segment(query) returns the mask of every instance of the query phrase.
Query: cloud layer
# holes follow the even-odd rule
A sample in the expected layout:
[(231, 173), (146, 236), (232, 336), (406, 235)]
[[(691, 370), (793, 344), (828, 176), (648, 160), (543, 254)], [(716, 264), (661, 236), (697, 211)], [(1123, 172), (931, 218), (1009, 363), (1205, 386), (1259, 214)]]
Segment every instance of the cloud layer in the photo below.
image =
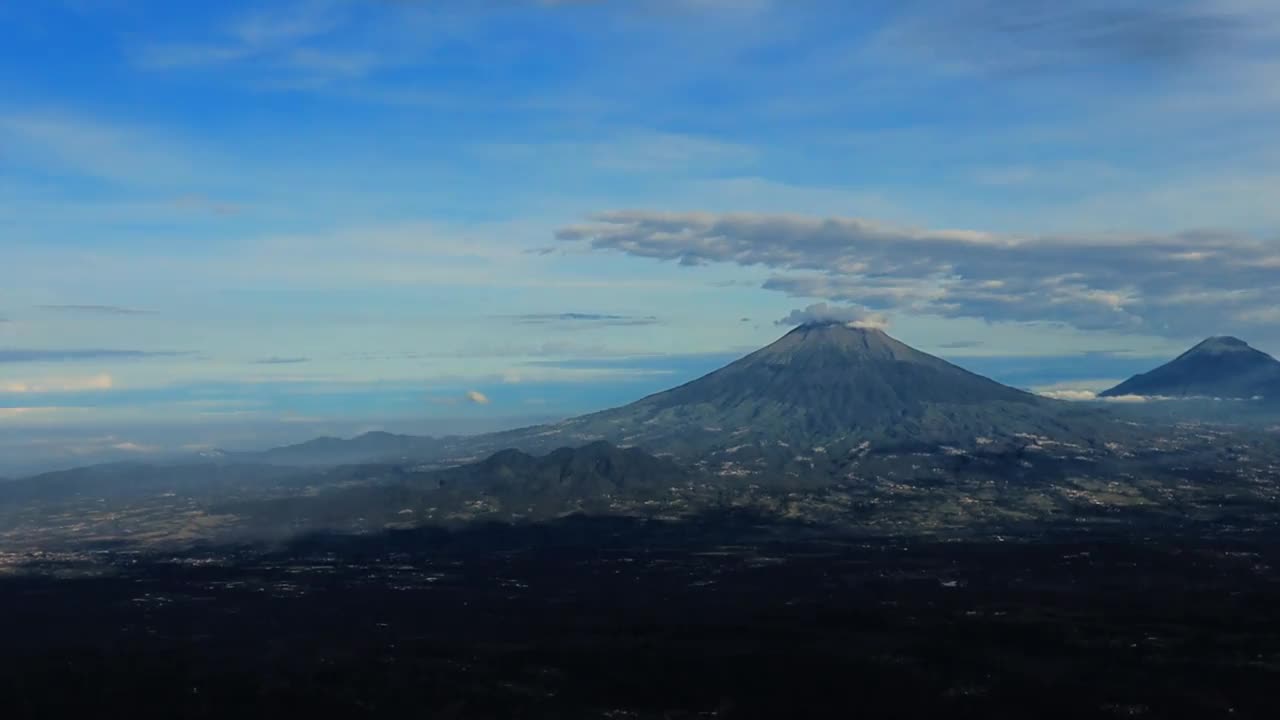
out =
[(94, 376), (84, 377), (69, 377), (47, 378), (36, 380), (15, 381), (11, 380), (0, 380), (0, 394), (31, 394), (111, 390), (115, 385), (113, 378), (107, 374), (99, 374)]
[(153, 311), (110, 305), (61, 304), (63, 305), (40, 305), (38, 309), (62, 312), (76, 312), (106, 315), (140, 315), (149, 314)]
[(1274, 299), (1280, 291), (1280, 243), (1238, 233), (1202, 232), (1126, 237), (1058, 236), (1018, 236), (971, 230), (904, 228), (861, 218), (822, 218), (775, 215), (614, 211), (595, 215), (590, 223), (561, 228), (558, 238), (595, 249), (692, 265), (719, 263), (765, 267), (776, 271), (762, 286), (795, 297), (855, 303), (876, 310), (1014, 322), (1057, 322), (1088, 330), (1121, 330), (1177, 337), (1217, 334), (1229, 330), (1242, 333), (1274, 325)]
[(955, 71), (1022, 72), (1067, 68), (1093, 62), (1173, 67), (1220, 58), (1267, 37), (1270, 28), (1258, 22), (1269, 18), (1263, 3), (1229, 0), (1176, 0), (1154, 3), (1137, 0), (1079, 0), (1069, 4), (1040, 0), (954, 0), (944, 5), (925, 3), (923, 12), (909, 13), (884, 33), (881, 41), (930, 58), (939, 65)]
[(276, 365), (299, 364), (310, 362), (310, 358), (304, 357), (286, 357), (272, 356), (251, 361), (252, 364), (265, 365)]
[(562, 313), (542, 313), (518, 315), (514, 319), (518, 324), (541, 325), (560, 324), (566, 326), (635, 326), (654, 325), (660, 322), (656, 316), (639, 316), (593, 313), (571, 312)]
[(125, 360), (158, 357), (174, 357), (184, 355), (189, 353), (169, 351), (153, 351), (110, 349), (9, 349), (0, 348), (0, 364), (11, 363), (68, 362), (103, 359)]

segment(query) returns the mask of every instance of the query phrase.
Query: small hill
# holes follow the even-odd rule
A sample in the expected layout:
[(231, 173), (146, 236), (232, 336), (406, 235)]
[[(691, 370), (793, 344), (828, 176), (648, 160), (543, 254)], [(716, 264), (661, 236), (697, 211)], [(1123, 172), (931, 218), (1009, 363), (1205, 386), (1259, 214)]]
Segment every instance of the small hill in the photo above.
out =
[(1234, 337), (1220, 336), (1206, 339), (1168, 363), (1146, 373), (1140, 374), (1102, 393), (1103, 398), (1130, 395), (1176, 397), (1206, 397), (1239, 399), (1264, 398), (1280, 399), (1280, 361)]
[(646, 499), (663, 497), (672, 486), (686, 484), (697, 474), (664, 458), (659, 458), (635, 448), (619, 448), (600, 441), (581, 447), (559, 449), (539, 457), (516, 450), (503, 450), (475, 463), (429, 472), (410, 472), (390, 466), (365, 466), (339, 469), (330, 474), (327, 491), (284, 498), (229, 504), (219, 510), (241, 517), (260, 534), (287, 534), (302, 529), (369, 530), (391, 525), (410, 525), (426, 521), (455, 522), (496, 514), (511, 518), (548, 519), (574, 512), (605, 513), (637, 509)]
[(638, 448), (619, 448), (601, 440), (578, 448), (560, 448), (544, 456), (536, 457), (517, 450), (505, 450), (494, 454), (481, 462), (440, 471), (433, 476), (441, 487), (458, 486), (495, 494), (519, 493), (540, 499), (555, 498), (606, 497), (621, 492), (632, 492), (665, 488), (668, 483), (687, 477), (688, 472), (668, 459), (656, 457)]
[(444, 441), (436, 438), (394, 434), (375, 430), (350, 439), (322, 437), (297, 444), (256, 452), (221, 453), (219, 458), (236, 462), (304, 467), (311, 466), (331, 466), (348, 464), (393, 462), (433, 456), (441, 451)]

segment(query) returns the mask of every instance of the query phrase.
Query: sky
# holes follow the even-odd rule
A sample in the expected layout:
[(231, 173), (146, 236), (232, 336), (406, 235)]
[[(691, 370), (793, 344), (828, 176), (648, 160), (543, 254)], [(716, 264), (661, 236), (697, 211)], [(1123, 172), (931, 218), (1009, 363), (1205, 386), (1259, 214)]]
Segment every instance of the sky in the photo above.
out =
[(602, 409), (687, 380), (771, 341), (816, 307), (846, 317), (873, 317), (903, 341), (1019, 387), (1097, 389), (1166, 360), (1207, 335), (1234, 334), (1269, 352), (1280, 351), (1280, 72), (1280, 6), (1270, 0), (891, 1), (765, 0), (318, 0), (199, 3), (111, 0), (0, 1), (0, 455), (86, 458), (269, 443), (382, 428), (435, 433), (476, 431)]

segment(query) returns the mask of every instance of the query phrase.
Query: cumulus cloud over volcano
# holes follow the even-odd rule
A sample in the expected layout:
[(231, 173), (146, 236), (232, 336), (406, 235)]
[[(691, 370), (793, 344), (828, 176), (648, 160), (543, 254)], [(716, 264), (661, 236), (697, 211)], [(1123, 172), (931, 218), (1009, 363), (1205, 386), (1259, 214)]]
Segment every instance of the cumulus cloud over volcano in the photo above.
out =
[(775, 325), (788, 326), (822, 323), (840, 323), (850, 327), (870, 329), (885, 329), (889, 326), (887, 319), (880, 315), (859, 307), (832, 305), (824, 302), (810, 305), (802, 309), (793, 310), (789, 315), (777, 321)]

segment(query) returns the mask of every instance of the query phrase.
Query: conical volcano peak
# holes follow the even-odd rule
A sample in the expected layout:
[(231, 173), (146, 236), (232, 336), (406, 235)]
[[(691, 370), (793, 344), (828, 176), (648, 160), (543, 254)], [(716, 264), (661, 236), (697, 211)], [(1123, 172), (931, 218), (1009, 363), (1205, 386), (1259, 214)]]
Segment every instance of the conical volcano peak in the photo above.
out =
[(928, 362), (936, 359), (912, 348), (890, 336), (878, 327), (833, 321), (807, 323), (797, 327), (770, 345), (755, 354), (774, 362), (784, 358), (805, 358), (824, 357), (833, 363), (846, 362), (854, 363), (875, 360), (905, 362)]
[(1216, 354), (1254, 350), (1248, 343), (1238, 338), (1230, 336), (1214, 336), (1206, 339), (1192, 348), (1189, 352), (1194, 353), (1211, 353)]
[(1264, 352), (1257, 350), (1241, 339), (1229, 336), (1215, 336), (1206, 339), (1173, 360), (1149, 372), (1138, 375), (1100, 394), (1104, 396), (1134, 395), (1184, 397), (1212, 397), (1250, 399), (1256, 397), (1280, 397), (1280, 362)]

